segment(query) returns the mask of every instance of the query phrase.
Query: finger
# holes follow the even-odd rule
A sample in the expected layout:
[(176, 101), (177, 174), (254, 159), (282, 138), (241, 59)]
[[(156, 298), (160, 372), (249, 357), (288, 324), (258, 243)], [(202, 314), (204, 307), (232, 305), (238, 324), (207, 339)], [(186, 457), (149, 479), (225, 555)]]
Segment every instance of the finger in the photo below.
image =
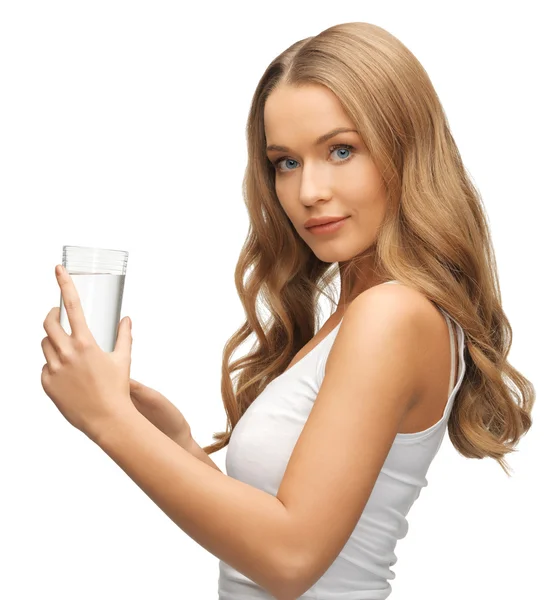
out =
[(131, 321), (128, 316), (126, 317), (119, 322), (116, 343), (114, 348), (114, 352), (121, 355), (125, 355), (128, 359), (131, 355), (131, 351), (133, 339), (131, 329)]
[(47, 363), (48, 369), (51, 374), (53, 373), (61, 367), (61, 364), (57, 353), (51, 342), (47, 336), (41, 342), (41, 346)]
[(57, 265), (56, 270), (56, 275), (61, 291), (63, 301), (67, 314), (73, 336), (77, 338), (88, 339), (91, 335), (88, 327), (86, 321), (78, 293), (71, 277), (61, 265)]
[(60, 323), (59, 317), (60, 311), (59, 307), (53, 307), (49, 312), (43, 324), (43, 327), (48, 336), (49, 341), (59, 356), (65, 354), (70, 351), (71, 345), (71, 341), (70, 337), (63, 328)]
[(130, 384), (130, 395), (141, 400), (143, 400), (145, 396), (145, 387), (137, 384)]

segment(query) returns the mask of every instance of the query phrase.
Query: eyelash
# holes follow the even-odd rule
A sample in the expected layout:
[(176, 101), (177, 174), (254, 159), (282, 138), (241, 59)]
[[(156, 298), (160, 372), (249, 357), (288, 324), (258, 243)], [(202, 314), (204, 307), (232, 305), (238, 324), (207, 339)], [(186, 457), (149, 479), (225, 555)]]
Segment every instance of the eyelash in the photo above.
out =
[[(353, 146), (348, 144), (338, 144), (331, 147), (330, 150), (331, 153), (338, 149), (348, 149), (352, 152), (348, 158), (338, 161), (341, 163), (345, 163), (349, 161), (354, 155), (353, 151), (356, 149)], [(283, 173), (295, 170), (296, 169), (291, 169), (283, 170), (278, 168), (278, 164), (290, 157), (284, 156), (272, 162), (273, 166), (274, 164), (275, 170), (279, 173)]]

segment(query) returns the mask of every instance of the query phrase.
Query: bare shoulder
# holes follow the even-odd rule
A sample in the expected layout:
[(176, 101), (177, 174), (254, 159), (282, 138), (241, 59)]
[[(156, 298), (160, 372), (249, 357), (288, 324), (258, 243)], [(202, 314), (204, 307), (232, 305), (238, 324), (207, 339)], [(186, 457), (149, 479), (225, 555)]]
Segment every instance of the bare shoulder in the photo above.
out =
[(389, 367), (392, 376), (406, 378), (410, 384), (415, 382), (422, 365), (421, 352), (421, 344), (433, 312), (437, 312), (432, 303), (422, 294), (411, 287), (400, 284), (391, 285), (381, 284), (368, 289), (358, 295), (347, 308), (327, 360), (326, 373), (345, 369), (347, 363), (360, 362), (362, 370), (371, 361), (378, 364), (377, 357)]
[(363, 330), (376, 339), (384, 335), (382, 345), (386, 345), (386, 339), (399, 343), (398, 353), (402, 345), (408, 350), (404, 355), (407, 361), (411, 360), (415, 368), (416, 402), (430, 382), (425, 379), (429, 370), (428, 364), (432, 357), (437, 356), (440, 345), (447, 335), (446, 324), (444, 317), (435, 304), (421, 292), (412, 287), (398, 283), (377, 285), (359, 294), (346, 310), (342, 325), (346, 325), (346, 334), (351, 331), (351, 336), (357, 336), (357, 332)]
[(379, 308), (387, 314), (397, 315), (402, 319), (413, 319), (428, 325), (432, 322), (438, 322), (438, 317), (442, 317), (436, 306), (421, 292), (409, 286), (400, 283), (392, 284), (383, 283), (375, 286), (361, 293), (351, 304), (352, 312), (368, 310), (368, 307)]

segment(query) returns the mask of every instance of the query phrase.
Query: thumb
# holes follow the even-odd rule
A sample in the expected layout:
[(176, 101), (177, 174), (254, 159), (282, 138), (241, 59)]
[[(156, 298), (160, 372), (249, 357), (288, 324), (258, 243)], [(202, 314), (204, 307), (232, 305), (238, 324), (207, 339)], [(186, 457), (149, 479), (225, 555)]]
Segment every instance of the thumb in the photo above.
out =
[(131, 319), (128, 317), (126, 317), (120, 321), (118, 328), (117, 338), (114, 351), (116, 352), (127, 354), (131, 354), (132, 336), (132, 331)]

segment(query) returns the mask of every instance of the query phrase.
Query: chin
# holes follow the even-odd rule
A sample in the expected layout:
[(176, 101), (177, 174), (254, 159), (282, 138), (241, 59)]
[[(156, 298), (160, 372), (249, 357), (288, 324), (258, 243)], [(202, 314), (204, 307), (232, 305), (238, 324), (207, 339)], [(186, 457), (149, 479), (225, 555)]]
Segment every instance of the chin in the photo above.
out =
[(313, 253), (317, 258), (323, 262), (327, 263), (344, 262), (349, 260), (353, 258), (355, 254), (347, 249), (343, 249), (333, 248), (331, 243), (328, 247), (316, 248), (312, 248)]

